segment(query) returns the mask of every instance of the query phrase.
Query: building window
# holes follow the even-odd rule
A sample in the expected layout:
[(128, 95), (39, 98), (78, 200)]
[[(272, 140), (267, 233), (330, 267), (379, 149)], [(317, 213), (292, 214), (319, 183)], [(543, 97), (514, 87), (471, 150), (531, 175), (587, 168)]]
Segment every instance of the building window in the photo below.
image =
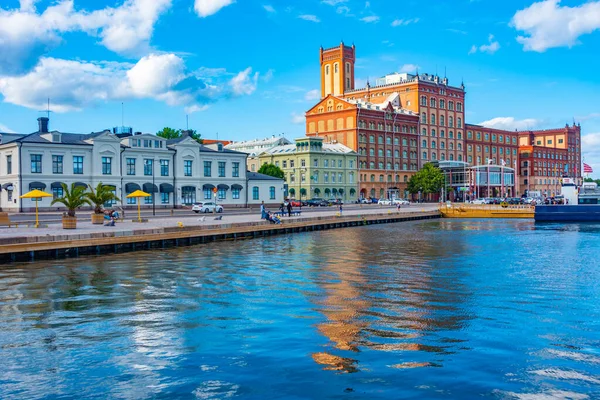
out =
[(192, 186), (186, 186), (182, 187), (182, 203), (188, 205), (190, 205), (196, 202), (196, 188)]
[(42, 155), (36, 154), (32, 154), (31, 157), (31, 173), (42, 173)]
[(82, 156), (73, 156), (73, 174), (83, 174), (83, 161), (84, 157)]
[(232, 165), (232, 177), (239, 177), (240, 169), (240, 163), (238, 162), (233, 162)]
[(12, 155), (8, 155), (6, 156), (7, 170), (7, 175), (13, 174), (12, 173)]
[(290, 160), (290, 168), (294, 168), (295, 167), (295, 163), (294, 160)]
[(436, 122), (436, 118), (435, 114), (431, 114), (431, 124), (435, 124)]
[(112, 157), (102, 157), (102, 174), (105, 175), (111, 175), (112, 173)]
[(53, 187), (52, 189), (53, 199), (56, 199), (64, 196), (63, 188), (62, 187)]
[(234, 188), (236, 189), (232, 189), (232, 198), (235, 199), (239, 199), (240, 197), (240, 189)]
[[(169, 160), (160, 160), (161, 172), (161, 176), (169, 176)], [(161, 143), (163, 142), (158, 142)]]
[(63, 174), (63, 156), (61, 155), (54, 155), (52, 156), (53, 174)]
[(212, 190), (207, 188), (206, 187), (203, 191), (204, 195), (204, 199), (206, 200), (210, 200), (212, 197)]
[(144, 175), (147, 176), (152, 176), (153, 174), (153, 160), (151, 159), (144, 159)]
[(184, 176), (192, 176), (192, 165), (193, 161), (191, 160), (184, 160)]
[(427, 122), (427, 115), (424, 111), (421, 116), (421, 123), (426, 124)]
[(270, 200), (275, 200), (276, 197), (275, 188), (276, 187), (272, 186), (269, 189), (270, 196)]
[(254, 186), (252, 190), (253, 198), (253, 200), (259, 200), (259, 188), (260, 187)]
[(168, 204), (169, 202), (170, 193), (163, 193), (165, 192), (161, 193), (161, 203), (164, 204)]
[(135, 169), (136, 159), (134, 158), (128, 158), (127, 157), (126, 162), (127, 175), (134, 175), (136, 174)]
[(204, 177), (211, 177), (211, 166), (212, 162), (210, 161), (204, 161)]
[(224, 189), (219, 188), (218, 191), (218, 199), (221, 200), (225, 200), (226, 198), (226, 190)]
[(225, 177), (225, 168), (226, 162), (218, 162), (218, 176), (221, 177)]
[(136, 205), (137, 203), (137, 199), (135, 198), (127, 198), (127, 205)]
[(150, 205), (148, 204), (153, 204), (153, 201), (154, 193), (151, 193), (149, 197), (146, 197), (144, 198), (145, 204)]

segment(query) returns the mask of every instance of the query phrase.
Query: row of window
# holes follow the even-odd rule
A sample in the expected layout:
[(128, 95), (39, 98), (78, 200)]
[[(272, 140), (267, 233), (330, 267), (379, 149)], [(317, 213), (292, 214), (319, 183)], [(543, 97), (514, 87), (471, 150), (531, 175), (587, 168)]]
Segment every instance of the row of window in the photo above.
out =
[[(329, 183), (331, 178), (331, 183), (343, 183), (344, 179), (343, 178), (343, 173), (332, 173), (325, 172), (323, 175), (323, 183)], [(313, 183), (319, 183), (319, 172), (314, 172), (310, 177)], [(354, 173), (348, 173), (348, 183), (350, 184), (354, 183)], [(289, 176), (289, 183), (296, 183), (296, 175), (292, 173)], [(300, 182), (302, 183), (306, 182), (306, 174), (300, 174)], [(284, 180), (288, 181), (288, 176), (286, 175)]]
[[(385, 164), (382, 162), (376, 163), (372, 161), (368, 163), (366, 161), (360, 163), (360, 169), (376, 169), (383, 170), (385, 165), (385, 170), (392, 170), (392, 163), (389, 162)], [(410, 169), (408, 168), (409, 164), (404, 162), (402, 165), (402, 170), (417, 170), (417, 163), (410, 163)], [(396, 162), (393, 166), (393, 170), (400, 170), (400, 164)]]
[[(437, 153), (435, 152), (431, 152), (431, 160), (435, 162), (438, 158), (437, 157)], [(439, 160), (444, 161), (446, 160), (446, 154), (444, 153), (440, 153), (440, 157)], [(449, 153), (448, 158), (449, 161), (454, 161), (454, 155)], [(423, 152), (422, 155), (422, 160), (427, 160), (427, 152)], [(463, 158), (461, 154), (460, 153), (457, 157), (458, 162), (463, 160)]]
[[(443, 99), (439, 99), (439, 104), (437, 99), (433, 97), (430, 97), (429, 102), (429, 107), (435, 108), (446, 109), (446, 101)], [(420, 96), (420, 105), (425, 107), (428, 105), (428, 101), (427, 96)], [(461, 102), (456, 102), (456, 112), (463, 112), (463, 106)], [(452, 101), (448, 101), (448, 105), (447, 109), (453, 111), (454, 111), (455, 107), (455, 103)]]
[[(552, 145), (553, 144), (553, 140), (551, 139), (547, 139), (547, 143), (548, 145)], [(536, 143), (537, 146), (543, 145), (542, 140), (537, 140)], [(558, 139), (558, 144), (562, 144), (564, 143), (564, 139), (560, 138), (562, 139)]]
[[(367, 182), (367, 174), (361, 174), (361, 182)], [(369, 182), (374, 182), (376, 181), (376, 177), (373, 173), (372, 175), (371, 173)], [(379, 182), (384, 182), (384, 175), (380, 173), (379, 178)], [(395, 182), (398, 183), (400, 182), (400, 175), (395, 175)], [(387, 175), (387, 182), (392, 182), (392, 175)], [(404, 184), (408, 182), (408, 176), (404, 175), (403, 180)]]
[[(439, 137), (441, 138), (445, 138), (446, 134), (445, 130), (441, 129), (439, 133)], [(454, 139), (454, 132), (452, 131), (448, 131), (448, 138), (450, 139)], [(462, 140), (462, 132), (458, 131), (455, 139)], [(432, 127), (431, 132), (431, 137), (436, 137), (436, 129)], [(427, 128), (422, 128), (422, 136), (427, 136)]]
[[(506, 148), (506, 149), (502, 147), (497, 148), (496, 146), (492, 146), (491, 149), (492, 150), (492, 154), (496, 154), (497, 152), (501, 155), (505, 154), (507, 155), (511, 155), (511, 150), (510, 148)], [(484, 146), (484, 150), (485, 154), (490, 152), (490, 146)], [(476, 148), (476, 152), (481, 152), (482, 150), (482, 146), (477, 144)], [(512, 155), (515, 156), (517, 155), (517, 149), (513, 147), (512, 151)], [(468, 146), (468, 152), (472, 152), (473, 148), (473, 147), (470, 143)]]
[[(64, 157), (61, 155), (52, 155), (52, 174), (64, 174)], [(42, 164), (42, 154), (31, 154), (31, 173), (43, 173)], [(73, 174), (84, 174), (84, 156), (73, 156)], [(102, 175), (112, 175), (112, 165), (113, 161), (112, 157), (102, 157)], [(150, 176), (154, 175), (154, 159), (143, 159), (143, 164), (144, 176)], [(126, 175), (136, 175), (136, 158), (126, 158)], [(169, 160), (159, 159), (160, 167), (160, 176), (169, 176)], [(184, 160), (183, 171), (184, 169), (184, 176), (192, 176), (193, 164), (193, 160)], [(212, 177), (212, 161), (204, 161), (204, 177)], [(226, 162), (218, 161), (218, 177), (226, 177)], [(232, 177), (240, 177), (240, 162), (232, 162)], [(12, 174), (12, 156), (7, 156), (7, 174)]]
[(378, 130), (383, 131), (400, 133), (398, 132), (407, 133), (417, 133), (417, 128), (414, 126), (403, 125), (401, 126), (397, 124), (392, 125), (388, 123), (384, 125), (382, 122), (367, 121), (363, 120), (358, 120), (358, 127), (362, 129)]
[[(421, 124), (427, 124), (436, 125), (436, 115), (432, 113), (428, 121), (427, 115), (424, 111), (421, 115)], [(439, 125), (444, 127), (446, 123), (445, 116), (441, 115), (439, 119)], [(454, 119), (451, 115), (448, 118), (448, 127), (454, 128)], [(458, 117), (456, 119), (456, 128), (462, 128), (462, 118)]]
[[(507, 166), (512, 166), (510, 157), (503, 160), (505, 161)], [(481, 165), (482, 161), (482, 157), (478, 155), (477, 160), (477, 165)], [(473, 161), (473, 157), (469, 155), (468, 158), (468, 163), (472, 163)], [(491, 159), (493, 164), (497, 164), (497, 159), (494, 157)]]
[(164, 143), (165, 142), (160, 140), (142, 139), (132, 138), (131, 137), (130, 142), (131, 147), (137, 147), (152, 148), (154, 143), (154, 148), (163, 148)]
[[(432, 139), (431, 143), (431, 147), (432, 149), (436, 149), (436, 141)], [(449, 146), (449, 150), (454, 150), (454, 146), (453, 142), (451, 142), (447, 145)], [(427, 141), (423, 139), (422, 144), (422, 148), (427, 148)], [(440, 142), (439, 145), (440, 145), (440, 149), (445, 149), (445, 142)], [(458, 142), (457, 146), (457, 150), (462, 150), (462, 144)]]
[[(359, 148), (358, 154), (362, 156), (367, 156), (367, 148)], [(392, 150), (388, 148), (385, 152), (386, 158), (392, 158)], [(368, 155), (374, 158), (375, 154), (375, 148), (369, 148)], [(378, 157), (384, 157), (384, 149), (378, 149), (377, 153)], [(400, 152), (397, 148), (393, 153), (395, 158), (400, 158)], [(408, 150), (404, 149), (402, 152), (402, 158), (408, 158)], [(410, 151), (410, 158), (416, 158), (417, 152)]]
[[(494, 142), (510, 144), (517, 145), (517, 137), (515, 136), (511, 137), (507, 135), (506, 136), (502, 135), (491, 134), (491, 141)], [(476, 132), (476, 140), (481, 141), (482, 139), (482, 132)], [(485, 141), (490, 141), (490, 134), (485, 132), (483, 136)], [(467, 139), (473, 139), (473, 131), (467, 131)]]
[[(323, 159), (323, 168), (337, 168), (344, 168), (342, 159), (336, 160), (331, 158), (331, 164), (329, 159)], [(283, 160), (281, 163), (281, 168), (288, 168), (288, 160)], [(319, 159), (313, 159), (313, 167), (319, 168)], [(354, 160), (348, 160), (348, 168), (353, 169), (354, 167)], [(295, 160), (289, 160), (289, 168), (295, 168)], [(300, 167), (306, 167), (306, 160), (301, 158), (300, 163)], [(275, 166), (280, 167), (280, 162), (275, 160)]]
[[(385, 136), (385, 145), (392, 145), (392, 139), (395, 146), (400, 145), (400, 139), (397, 137), (392, 138), (391, 136)], [(361, 134), (359, 136), (359, 143), (367, 143), (367, 135)], [(379, 135), (377, 139), (377, 144), (384, 145), (384, 136)], [(375, 144), (375, 135), (369, 135), (369, 143)], [(408, 140), (407, 138), (402, 138), (402, 145), (407, 147)], [(411, 146), (416, 146), (416, 139), (410, 139)]]

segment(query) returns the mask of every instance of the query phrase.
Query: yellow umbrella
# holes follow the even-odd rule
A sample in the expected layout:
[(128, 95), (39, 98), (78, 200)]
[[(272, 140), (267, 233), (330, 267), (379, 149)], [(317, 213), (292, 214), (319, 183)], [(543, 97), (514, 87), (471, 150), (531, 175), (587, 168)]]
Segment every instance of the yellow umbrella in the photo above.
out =
[(36, 219), (35, 228), (39, 228), (38, 211), (38, 200), (39, 198), (48, 197), (53, 197), (53, 195), (42, 191), (38, 189), (35, 189), (19, 197), (22, 198), (30, 198), (35, 199), (36, 207)]
[(126, 198), (137, 198), (138, 206), (138, 222), (142, 222), (141, 219), (140, 200), (141, 197), (149, 197), (152, 195), (147, 193), (140, 190), (137, 190), (132, 193), (126, 196)]

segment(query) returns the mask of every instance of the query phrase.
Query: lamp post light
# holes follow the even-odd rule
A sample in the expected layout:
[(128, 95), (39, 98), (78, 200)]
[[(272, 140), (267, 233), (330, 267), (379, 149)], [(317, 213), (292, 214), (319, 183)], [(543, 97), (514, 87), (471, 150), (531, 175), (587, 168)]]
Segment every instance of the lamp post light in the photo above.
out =
[(421, 203), (421, 199), (422, 187), (420, 187), (419, 190), (418, 195), (419, 203)]
[(153, 216), (155, 216), (155, 193), (157, 192), (155, 184), (155, 176), (154, 167), (155, 161), (154, 157), (151, 161), (152, 173), (152, 202)]

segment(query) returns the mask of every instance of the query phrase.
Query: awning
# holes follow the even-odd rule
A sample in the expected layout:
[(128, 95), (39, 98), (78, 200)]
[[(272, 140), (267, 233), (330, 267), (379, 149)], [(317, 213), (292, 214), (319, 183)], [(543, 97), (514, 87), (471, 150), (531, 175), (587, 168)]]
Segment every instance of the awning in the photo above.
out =
[(174, 192), (174, 190), (173, 185), (172, 185), (168, 183), (161, 183), (160, 186), (160, 192), (163, 193), (170, 193)]
[(338, 193), (344, 193), (344, 189), (343, 188), (339, 188), (341, 189), (338, 189)]
[(50, 189), (55, 189), (62, 188), (62, 183), (60, 182), (53, 182), (54, 183), (51, 183), (50, 187), (52, 188)]
[(211, 184), (204, 184), (203, 186), (203, 190), (211, 190), (215, 188), (215, 186)]
[(151, 183), (144, 183), (143, 186), (143, 191), (147, 193), (154, 193), (158, 192), (158, 189), (156, 185)]
[(114, 185), (103, 185), (104, 187), (109, 189), (112, 190), (116, 190), (116, 186)]
[(3, 184), (2, 185), (2, 189), (9, 191), (12, 191), (14, 188), (12, 183), (5, 183)]
[(46, 184), (41, 182), (31, 182), (29, 185), (29, 190), (36, 190), (34, 189), (45, 190), (46, 188)]
[(81, 187), (86, 188), (89, 186), (85, 183), (81, 182), (76, 182), (75, 185), (75, 187)]
[(136, 183), (128, 183), (125, 185), (126, 191), (126, 193), (132, 193), (136, 191), (137, 190), (141, 190), (141, 187)]
[(243, 186), (238, 184), (233, 184), (232, 186), (231, 184), (231, 189), (236, 190), (242, 190), (243, 188)]
[(229, 188), (229, 186), (225, 184), (220, 184), (216, 187), (220, 190), (228, 190)]

